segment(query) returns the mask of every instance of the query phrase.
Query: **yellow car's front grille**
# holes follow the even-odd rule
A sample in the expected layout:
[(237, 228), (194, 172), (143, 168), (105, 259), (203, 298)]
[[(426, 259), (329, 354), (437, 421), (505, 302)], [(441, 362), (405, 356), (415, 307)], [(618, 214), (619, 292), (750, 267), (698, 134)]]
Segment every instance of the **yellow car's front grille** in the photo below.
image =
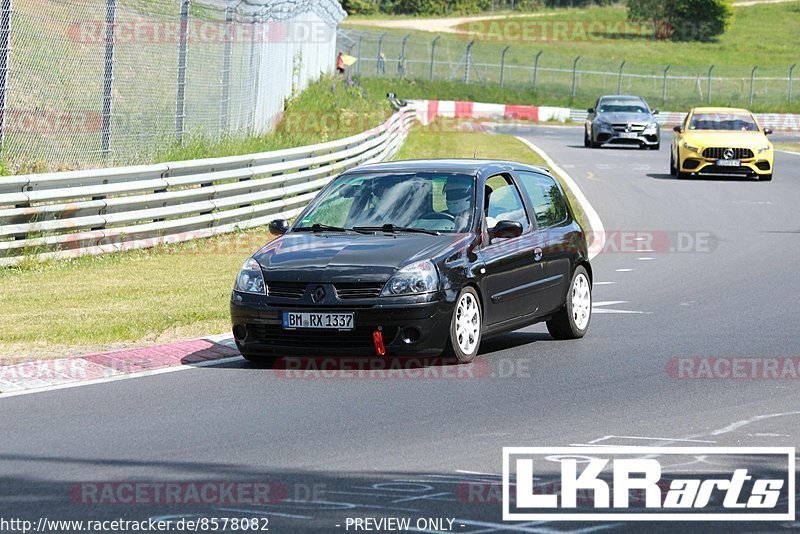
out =
[[(754, 157), (752, 150), (745, 148), (710, 147), (705, 149), (703, 152), (703, 157), (710, 159), (749, 159)], [(726, 154), (726, 151), (732, 151), (730, 152)]]

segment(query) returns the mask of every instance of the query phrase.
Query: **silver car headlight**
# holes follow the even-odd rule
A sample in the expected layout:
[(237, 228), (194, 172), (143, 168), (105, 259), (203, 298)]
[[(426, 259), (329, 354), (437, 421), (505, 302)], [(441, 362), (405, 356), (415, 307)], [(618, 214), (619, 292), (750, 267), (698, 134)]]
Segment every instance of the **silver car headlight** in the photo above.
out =
[(645, 128), (645, 133), (654, 133), (657, 131), (658, 127), (658, 123), (652, 122), (654, 123), (649, 123)]
[(381, 296), (391, 296), (410, 295), (428, 293), (437, 291), (439, 287), (438, 276), (436, 268), (432, 262), (428, 260), (423, 260), (406, 266), (397, 271), (384, 286)]
[(611, 127), (610, 123), (607, 122), (603, 120), (598, 120), (594, 123), (596, 127), (603, 129), (610, 129)]
[(266, 289), (262, 271), (260, 265), (254, 258), (250, 258), (244, 263), (237, 276), (234, 286), (234, 290), (241, 292), (255, 294), (266, 295)]

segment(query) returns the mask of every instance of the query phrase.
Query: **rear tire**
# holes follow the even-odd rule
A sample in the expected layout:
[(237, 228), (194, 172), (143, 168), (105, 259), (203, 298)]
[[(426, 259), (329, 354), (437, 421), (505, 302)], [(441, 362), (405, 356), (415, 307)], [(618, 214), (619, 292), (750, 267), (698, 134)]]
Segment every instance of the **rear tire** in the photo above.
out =
[(549, 333), (556, 339), (562, 340), (583, 338), (588, 329), (591, 318), (591, 283), (586, 269), (582, 266), (578, 266), (574, 272), (564, 306), (546, 323)]
[(481, 341), (482, 325), (482, 314), (479, 296), (473, 288), (468, 286), (462, 289), (457, 298), (450, 325), (448, 344), (444, 352), (445, 357), (454, 357), (460, 363), (470, 363), (478, 353)]

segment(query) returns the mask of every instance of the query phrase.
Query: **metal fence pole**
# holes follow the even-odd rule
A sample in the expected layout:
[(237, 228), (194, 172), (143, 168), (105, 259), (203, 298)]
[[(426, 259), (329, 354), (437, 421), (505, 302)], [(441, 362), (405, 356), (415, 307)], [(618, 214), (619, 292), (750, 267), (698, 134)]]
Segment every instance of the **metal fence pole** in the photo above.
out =
[(572, 95), (573, 99), (576, 95), (577, 83), (577, 64), (581, 56), (580, 55), (575, 58), (575, 59), (573, 63), (573, 67), (572, 90)]
[(533, 78), (532, 87), (532, 92), (535, 92), (537, 80), (538, 72), (539, 59), (543, 52), (543, 50), (541, 50), (535, 55), (534, 66)]
[[(793, 80), (793, 71), (795, 70), (796, 64), (792, 64), (789, 71), (788, 97), (789, 102), (791, 102), (792, 98)], [(2, 123), (0, 123), (0, 128), (2, 125)]]
[(251, 18), (250, 25), (249, 62), (250, 92), (250, 99), (247, 114), (247, 126), (249, 133), (255, 130), (255, 115), (256, 99), (258, 95), (258, 88), (256, 72), (257, 72), (256, 55), (256, 17), (254, 14)]
[(226, 7), (225, 18), (223, 55), (222, 76), (222, 87), (220, 117), (220, 128), (221, 132), (226, 132), (229, 128), (230, 76), (231, 75), (232, 49), (232, 38), (234, 11), (234, 4), (229, 0)]
[(2, 0), (0, 7), (0, 152), (2, 152), (5, 130), (5, 121), (7, 94), (10, 51), (10, 40), (12, 0)]
[(383, 41), (387, 34), (388, 33), (384, 33), (379, 37), (378, 44), (377, 54), (376, 69), (376, 74), (380, 75), (382, 70), (386, 71), (385, 70), (385, 63), (382, 57), (382, 49)]
[(663, 103), (666, 103), (667, 95), (667, 79), (668, 71), (670, 70), (671, 66), (672, 65), (667, 65), (663, 73), (663, 88), (662, 99)]
[(182, 0), (180, 14), (180, 25), (179, 42), (176, 99), (176, 119), (175, 117), (176, 138), (179, 143), (183, 140), (185, 116), (185, 97), (186, 75), (186, 66), (188, 35), (188, 21), (190, 2), (192, 0)]
[(434, 65), (435, 51), (437, 43), (440, 40), (441, 36), (439, 35), (432, 41), (431, 46), (431, 56), (430, 63), (429, 80), (433, 81), (434, 71)]
[(103, 96), (101, 126), (101, 149), (103, 157), (107, 157), (110, 151), (110, 138), (111, 120), (113, 100), (113, 75), (114, 53), (116, 0), (107, 0), (105, 28), (105, 47)]
[(466, 47), (465, 56), (465, 66), (464, 83), (469, 84), (470, 73), (471, 55), (471, 50), (475, 42), (474, 38)]
[(501, 56), (500, 77), (499, 82), (501, 87), (503, 87), (504, 83), (504, 74), (506, 54), (510, 47), (510, 44), (503, 49)]
[(708, 68), (707, 81), (707, 102), (710, 103), (712, 98), (712, 72), (715, 67), (715, 65), (711, 65), (709, 69)]
[(758, 66), (754, 66), (751, 72), (750, 83), (750, 99), (749, 97), (750, 106), (752, 106), (754, 99), (754, 76)]
[(626, 61), (623, 60), (620, 65), (619, 70), (618, 85), (617, 94), (621, 94), (622, 79), (624, 64), (625, 66)]
[(406, 51), (407, 41), (411, 36), (410, 32), (403, 37), (401, 47), (401, 51), (398, 63), (398, 68), (397, 66), (398, 73), (402, 78), (405, 74), (405, 69)]
[(363, 36), (359, 36), (358, 43), (357, 51), (356, 74), (359, 75), (361, 74), (362, 48)]

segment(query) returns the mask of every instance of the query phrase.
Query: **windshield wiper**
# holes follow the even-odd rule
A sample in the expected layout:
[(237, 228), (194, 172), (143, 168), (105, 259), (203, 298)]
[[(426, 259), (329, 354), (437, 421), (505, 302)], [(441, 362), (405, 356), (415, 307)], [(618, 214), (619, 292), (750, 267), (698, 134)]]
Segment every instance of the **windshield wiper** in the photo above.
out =
[(355, 231), (359, 233), (369, 233), (355, 228), (347, 228), (327, 225), (319, 223), (315, 223), (310, 226), (296, 228), (292, 231), (300, 231), (323, 232), (340, 232)]
[(390, 223), (382, 226), (359, 226), (353, 227), (353, 230), (360, 231), (380, 231), (392, 233), (397, 232), (424, 233), (430, 235), (440, 235), (439, 231), (418, 228), (398, 226)]

